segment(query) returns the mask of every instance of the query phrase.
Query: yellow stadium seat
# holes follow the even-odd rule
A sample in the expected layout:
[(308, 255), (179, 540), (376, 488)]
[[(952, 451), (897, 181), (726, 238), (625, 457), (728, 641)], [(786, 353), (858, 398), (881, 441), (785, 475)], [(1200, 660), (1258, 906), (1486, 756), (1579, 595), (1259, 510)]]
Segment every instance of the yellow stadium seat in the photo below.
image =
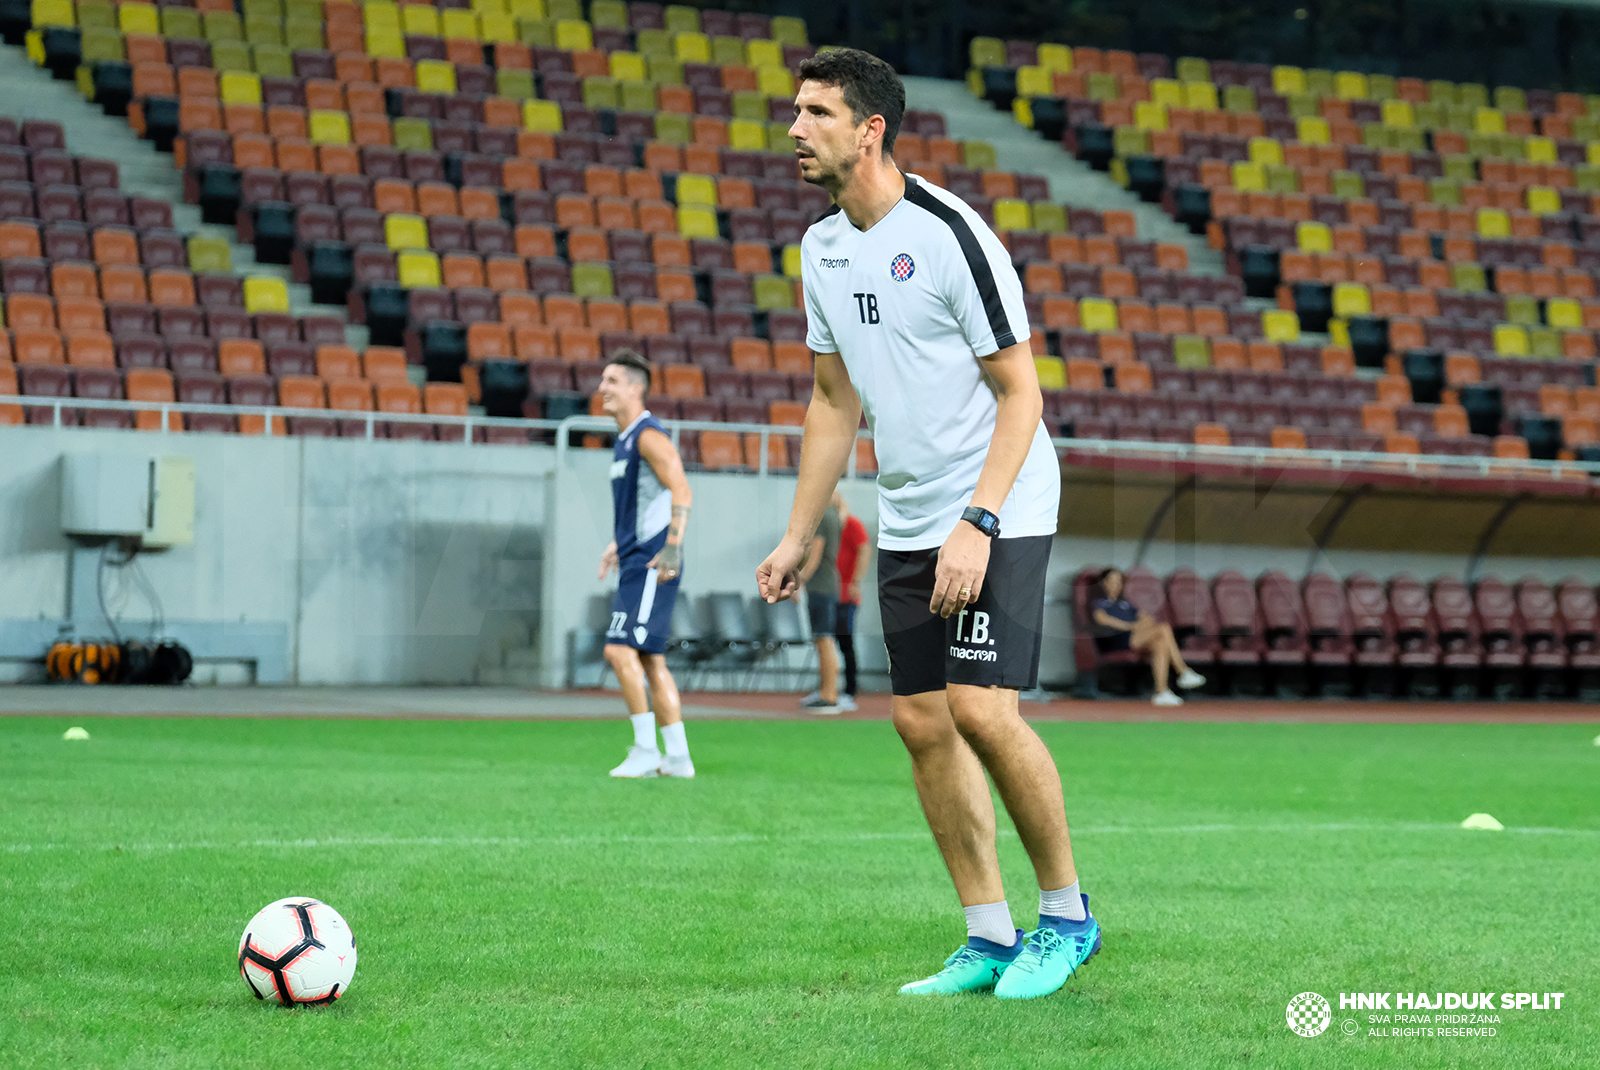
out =
[(422, 216), (399, 213), (392, 213), (385, 218), (385, 237), (388, 247), (395, 250), (410, 249), (428, 249), (429, 243), (426, 220)]
[(1116, 331), (1119, 326), (1117, 307), (1113, 301), (1102, 297), (1085, 297), (1079, 303), (1079, 316), (1081, 328), (1092, 331)]
[(160, 32), (160, 22), (157, 8), (155, 4), (130, 1), (121, 4), (118, 10), (118, 25), (124, 34), (134, 34), (158, 36)]
[(1233, 164), (1231, 169), (1233, 185), (1236, 189), (1243, 191), (1264, 191), (1266, 187), (1265, 177), (1262, 165), (1256, 163), (1240, 161)]
[(448, 39), (465, 39), (477, 41), (481, 39), (477, 16), (469, 10), (457, 9), (441, 9), (440, 14), (440, 35)]
[(33, 0), (31, 7), (31, 20), (34, 27), (58, 26), (69, 27), (77, 24), (76, 13), (72, 0)]
[(1037, 355), (1034, 359), (1040, 389), (1047, 390), (1064, 390), (1066, 386), (1066, 367), (1063, 358)]
[(679, 173), (676, 188), (676, 197), (679, 205), (689, 204), (716, 205), (718, 201), (715, 180), (711, 176), (686, 173)]
[(439, 60), (422, 59), (415, 62), (415, 77), (417, 89), (422, 92), (440, 94), (453, 94), (458, 90), (454, 65), (448, 62)]
[(557, 102), (546, 100), (529, 100), (524, 103), (524, 127), (530, 131), (551, 132), (561, 132), (563, 128), (562, 116), (560, 106)]
[(707, 206), (696, 204), (680, 205), (677, 211), (679, 232), (684, 238), (719, 238), (719, 231), (715, 210)]
[(1333, 248), (1331, 227), (1323, 223), (1311, 221), (1303, 221), (1296, 226), (1296, 245), (1300, 250), (1308, 252), (1331, 252)]
[(1168, 111), (1166, 105), (1152, 101), (1140, 101), (1135, 103), (1134, 118), (1135, 125), (1142, 130), (1151, 131), (1159, 131), (1168, 129)]
[(1304, 143), (1313, 144), (1329, 144), (1331, 140), (1331, 132), (1328, 120), (1319, 116), (1311, 116), (1298, 119), (1296, 125), (1298, 139)]
[(768, 39), (754, 39), (745, 44), (745, 64), (753, 68), (784, 65), (782, 45), (776, 41)]
[(774, 16), (771, 21), (771, 33), (773, 38), (781, 44), (805, 48), (809, 43), (806, 23), (803, 18), (787, 16)]
[(1494, 108), (1479, 107), (1474, 113), (1473, 126), (1475, 132), (1486, 134), (1502, 134), (1506, 132), (1505, 114)]
[(593, 48), (592, 28), (588, 22), (578, 19), (561, 19), (556, 22), (555, 31), (555, 44), (557, 48), (570, 51), (587, 51)]
[(1271, 165), (1282, 165), (1284, 161), (1283, 145), (1276, 139), (1263, 136), (1257, 136), (1250, 139), (1248, 146), (1249, 159), (1253, 162), (1264, 166)]
[(548, 17), (548, 13), (544, 0), (508, 0), (508, 10), (514, 17), (532, 20), (542, 20)]
[(1209, 63), (1206, 59), (1190, 56), (1178, 57), (1174, 66), (1174, 71), (1178, 80), (1184, 82), (1208, 82), (1213, 80)]
[(351, 139), (349, 117), (346, 113), (327, 110), (314, 110), (309, 113), (308, 122), (309, 139), (314, 143), (325, 144), (348, 144)]
[(1034, 121), (1032, 105), (1030, 98), (1022, 96), (1016, 96), (1012, 102), (1013, 119), (1021, 125), (1028, 129), (1034, 129)]
[(1298, 94), (1306, 92), (1306, 82), (1305, 73), (1302, 68), (1291, 66), (1278, 66), (1273, 68), (1271, 75), (1273, 92), (1283, 95)]
[(436, 254), (430, 251), (408, 250), (400, 253), (396, 260), (400, 286), (405, 288), (422, 287), (436, 287), (441, 285), (441, 271), (439, 259)]
[(765, 152), (767, 148), (766, 124), (748, 119), (734, 119), (729, 122), (729, 148), (735, 151)]
[(368, 26), (366, 30), (366, 50), (369, 55), (376, 58), (406, 58), (406, 51), (404, 37), (399, 30), (389, 28)]
[(785, 67), (776, 66), (758, 68), (758, 87), (761, 92), (769, 96), (793, 97), (795, 92), (795, 86), (792, 73)]
[(1005, 43), (997, 38), (980, 36), (973, 39), (969, 46), (969, 61), (972, 68), (980, 68), (992, 66), (1005, 66), (1006, 62)]
[(256, 74), (238, 71), (224, 71), (219, 75), (218, 82), (219, 98), (223, 104), (260, 104), (262, 100), (262, 92), (260, 78)]
[(1053, 77), (1049, 70), (1038, 65), (1028, 65), (1017, 69), (1016, 92), (1021, 97), (1045, 97), (1054, 95)]
[(1188, 82), (1183, 84), (1185, 99), (1185, 106), (1193, 110), (1204, 111), (1219, 111), (1219, 102), (1216, 87), (1212, 82)]
[(1527, 191), (1526, 198), (1529, 211), (1542, 215), (1557, 213), (1563, 210), (1559, 191), (1551, 187), (1543, 186), (1532, 186)]
[(515, 17), (509, 14), (494, 12), (484, 12), (479, 15), (480, 32), (483, 41), (493, 43), (507, 43), (516, 41), (518, 37)]
[(594, 26), (627, 30), (629, 26), (627, 4), (619, 0), (593, 0), (590, 11), (590, 19)]
[(272, 276), (246, 276), (243, 282), (243, 295), (246, 311), (252, 314), (263, 313), (288, 313), (290, 309), (287, 287), (282, 279)]
[(1507, 238), (1511, 236), (1510, 220), (1508, 214), (1504, 210), (1491, 208), (1480, 208), (1476, 214), (1476, 224), (1478, 234), (1483, 237), (1496, 238)]
[(1294, 312), (1281, 309), (1270, 309), (1262, 313), (1262, 327), (1265, 338), (1269, 341), (1281, 343), (1298, 341), (1300, 335), (1299, 320)]
[(233, 269), (231, 259), (231, 247), (226, 239), (194, 235), (187, 240), (188, 266), (192, 272), (210, 272), (231, 273)]
[(1073, 68), (1072, 52), (1070, 47), (1065, 45), (1052, 43), (1039, 44), (1037, 56), (1039, 65), (1050, 72), (1070, 72)]
[(620, 80), (631, 80), (642, 81), (648, 77), (648, 69), (643, 56), (636, 52), (617, 51), (609, 55), (609, 68), (611, 76)]
[(1502, 356), (1527, 356), (1529, 352), (1529, 341), (1527, 331), (1522, 327), (1510, 324), (1497, 324), (1493, 330), (1493, 341), (1495, 353)]
[(791, 124), (784, 122), (770, 122), (767, 127), (768, 139), (768, 152), (775, 153), (793, 153), (795, 146), (793, 139), (787, 135)]
[(1031, 229), (1033, 225), (1032, 214), (1028, 203), (1020, 199), (1006, 198), (995, 199), (993, 207), (994, 229), (1002, 231)]
[(375, 27), (397, 30), (401, 28), (399, 4), (385, 0), (376, 0), (364, 5), (362, 13), (363, 24), (366, 29), (370, 30)]
[(1413, 109), (1410, 102), (1397, 99), (1392, 99), (1381, 102), (1381, 121), (1386, 126), (1396, 128), (1409, 128), (1415, 125), (1415, 118)]
[(1186, 107), (1186, 98), (1184, 92), (1183, 84), (1174, 79), (1160, 78), (1149, 81), (1150, 101), (1170, 107)]
[(1583, 325), (1583, 313), (1581, 304), (1573, 298), (1551, 298), (1546, 302), (1545, 317), (1547, 325), (1553, 328), (1572, 328), (1581, 329)]
[(793, 278), (801, 278), (803, 262), (801, 246), (797, 243), (792, 243), (784, 246), (782, 253), (782, 269), (784, 275)]
[[(484, 13), (508, 13), (508, 9), (504, 0), (471, 0), (470, 9), (481, 17)], [(600, 4), (605, 4), (608, 0), (598, 0)]]
[(401, 6), (401, 29), (407, 34), (425, 36), (438, 36), (440, 28), (437, 8), (430, 4), (410, 3)]
[(1555, 141), (1549, 137), (1536, 135), (1527, 137), (1524, 144), (1526, 157), (1529, 161), (1539, 163), (1554, 163), (1558, 161), (1557, 148)]
[(1371, 310), (1370, 295), (1366, 286), (1357, 283), (1341, 282), (1334, 285), (1332, 298), (1334, 315), (1340, 317), (1362, 316), (1369, 315)]
[(1335, 95), (1344, 100), (1364, 99), (1369, 96), (1368, 78), (1362, 73), (1348, 71), (1340, 71), (1335, 74)]
[(710, 37), (702, 33), (694, 33), (678, 33), (674, 39), (674, 56), (678, 61), (686, 63), (709, 63), (711, 59)]

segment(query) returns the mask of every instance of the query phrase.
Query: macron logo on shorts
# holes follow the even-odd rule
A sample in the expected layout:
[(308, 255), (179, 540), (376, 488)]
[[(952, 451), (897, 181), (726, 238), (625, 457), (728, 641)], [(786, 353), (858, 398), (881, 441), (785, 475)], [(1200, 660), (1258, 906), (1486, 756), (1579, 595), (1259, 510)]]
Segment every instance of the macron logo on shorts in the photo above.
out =
[[(956, 642), (968, 644), (964, 646), (951, 645), (948, 652), (951, 657), (961, 660), (992, 662), (997, 660), (997, 652), (993, 650), (994, 642), (989, 630), (990, 616), (987, 612), (962, 610), (957, 614)], [(991, 649), (969, 649), (987, 647)]]

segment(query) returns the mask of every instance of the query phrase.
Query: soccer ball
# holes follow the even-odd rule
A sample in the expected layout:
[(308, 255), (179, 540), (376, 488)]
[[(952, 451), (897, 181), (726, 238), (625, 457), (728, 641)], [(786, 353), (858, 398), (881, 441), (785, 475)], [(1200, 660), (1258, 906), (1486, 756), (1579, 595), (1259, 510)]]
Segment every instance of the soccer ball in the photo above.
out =
[(284, 1006), (331, 1003), (347, 991), (357, 963), (355, 940), (347, 923), (332, 907), (315, 899), (289, 896), (266, 906), (250, 920), (239, 943), (239, 968), (244, 981), (258, 999), (276, 998)]

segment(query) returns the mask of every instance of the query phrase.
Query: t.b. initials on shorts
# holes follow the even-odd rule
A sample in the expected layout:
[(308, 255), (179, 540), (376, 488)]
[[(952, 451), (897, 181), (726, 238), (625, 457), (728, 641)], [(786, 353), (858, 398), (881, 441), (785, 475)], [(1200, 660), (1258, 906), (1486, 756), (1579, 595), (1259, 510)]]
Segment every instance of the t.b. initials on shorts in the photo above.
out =
[(994, 662), (998, 659), (994, 640), (990, 630), (990, 616), (988, 612), (964, 609), (957, 613), (953, 640), (948, 651), (949, 657), (965, 661)]

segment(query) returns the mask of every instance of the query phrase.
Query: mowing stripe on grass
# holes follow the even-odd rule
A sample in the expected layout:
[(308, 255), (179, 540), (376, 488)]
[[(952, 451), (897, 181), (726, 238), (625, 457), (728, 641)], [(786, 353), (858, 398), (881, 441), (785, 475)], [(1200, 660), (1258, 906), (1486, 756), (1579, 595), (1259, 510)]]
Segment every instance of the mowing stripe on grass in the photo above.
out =
[[(776, 835), (751, 834), (667, 836), (521, 837), (338, 837), (256, 841), (122, 844), (14, 843), (1, 847), (7, 854), (56, 851), (108, 852), (113, 851), (156, 852), (267, 849), (309, 849), (374, 847), (509, 848), (587, 847), (651, 843), (714, 846), (792, 842), (840, 843), (932, 839), (926, 830), (904, 832)], [(1272, 833), (1402, 832), (1421, 833), (1460, 832), (1458, 824), (1393, 822), (1389, 823), (1218, 824), (1155, 827), (1109, 826), (1073, 829), (1074, 837), (1105, 835), (1243, 834)], [(1600, 829), (1572, 829), (1541, 827), (1507, 828), (1503, 831), (1535, 835), (1600, 837)], [(1015, 838), (1016, 832), (1002, 828), (1000, 837)]]

